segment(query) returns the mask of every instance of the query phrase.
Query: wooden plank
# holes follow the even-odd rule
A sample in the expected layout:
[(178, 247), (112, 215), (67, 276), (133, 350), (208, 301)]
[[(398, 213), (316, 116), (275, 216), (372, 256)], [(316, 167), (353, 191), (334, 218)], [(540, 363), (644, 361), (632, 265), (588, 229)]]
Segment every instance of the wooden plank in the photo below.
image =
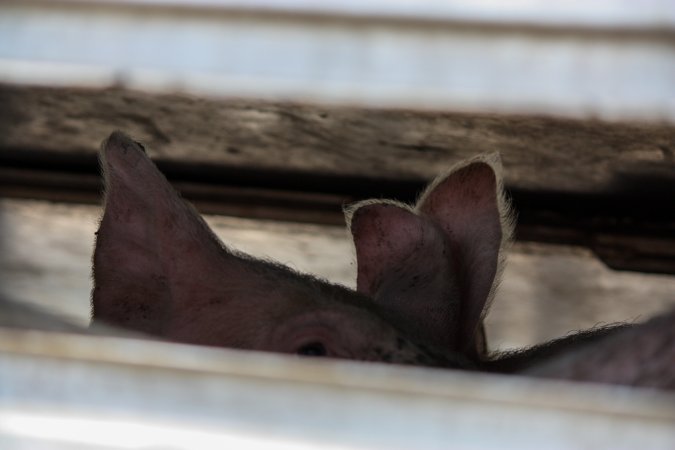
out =
[(75, 167), (91, 163), (101, 142), (113, 129), (121, 129), (145, 144), (152, 158), (192, 166), (193, 173), (212, 165), (224, 168), (266, 170), (272, 178), (275, 173), (312, 174), (319, 180), (324, 175), (390, 180), (426, 182), (459, 161), (479, 153), (499, 151), (503, 157), (506, 184), (513, 190), (611, 194), (649, 191), (675, 192), (675, 126), (661, 123), (579, 121), (549, 117), (478, 114), (412, 112), (407, 110), (386, 110), (233, 100), (218, 101), (179, 95), (155, 95), (119, 89), (95, 90), (26, 88), (0, 85), (0, 155), (6, 160), (34, 160), (60, 157)]

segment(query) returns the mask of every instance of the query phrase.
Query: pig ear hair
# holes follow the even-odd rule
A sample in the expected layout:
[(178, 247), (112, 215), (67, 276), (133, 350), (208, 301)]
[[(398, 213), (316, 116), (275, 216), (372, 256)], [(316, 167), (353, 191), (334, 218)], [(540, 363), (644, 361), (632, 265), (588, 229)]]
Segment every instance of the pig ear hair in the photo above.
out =
[(357, 290), (370, 297), (385, 310), (388, 315), (411, 339), (434, 347), (455, 350), (458, 344), (456, 334), (459, 311), (458, 298), (451, 258), (446, 255), (443, 232), (431, 221), (414, 213), (409, 206), (389, 201), (366, 201), (351, 206), (345, 210), (356, 251), (358, 272), (357, 277)]
[(416, 213), (429, 218), (441, 227), (450, 245), (451, 251), (458, 259), (459, 277), (459, 288), (462, 301), (460, 319), (460, 339), (464, 344), (463, 352), (471, 354), (481, 346), (479, 334), (482, 322), (496, 291), (505, 262), (505, 256), (512, 239), (514, 218), (503, 188), (501, 160), (497, 152), (474, 158), (456, 165), (445, 175), (432, 182), (420, 197), (415, 207)]

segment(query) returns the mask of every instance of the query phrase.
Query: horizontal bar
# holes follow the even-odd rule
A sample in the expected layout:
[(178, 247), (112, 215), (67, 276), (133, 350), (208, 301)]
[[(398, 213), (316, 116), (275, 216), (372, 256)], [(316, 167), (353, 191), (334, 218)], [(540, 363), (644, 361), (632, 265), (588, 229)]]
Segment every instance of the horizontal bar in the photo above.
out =
[(205, 10), (211, 12), (251, 12), (275, 15), (293, 15), (331, 17), (344, 17), (425, 21), (437, 21), (487, 24), (570, 27), (574, 28), (643, 29), (672, 28), (675, 24), (675, 10), (668, 0), (644, 0), (638, 3), (612, 0), (597, 0), (592, 2), (573, 0), (552, 4), (546, 0), (512, 0), (505, 2), (498, 0), (367, 0), (326, 0), (319, 2), (311, 0), (97, 0), (22, 0), (36, 4), (60, 4), (64, 6), (81, 5), (169, 8), (184, 10)]
[(2, 448), (20, 448), (21, 444), (49, 443), (64, 448), (127, 448), (141, 446), (160, 448), (217, 448), (225, 444), (256, 445), (260, 448), (468, 448), (531, 449), (632, 448), (671, 449), (675, 443), (675, 397), (668, 393), (542, 381), (368, 363), (301, 359), (276, 355), (107, 337), (89, 337), (32, 331), (0, 330), (0, 441), (11, 444)]
[(572, 2), (566, 6), (544, 6), (544, 2), (519, 2), (504, 10), (488, 0), (471, 6), (468, 1), (448, 2), (393, 2), (391, 8), (384, 2), (318, 2), (314, 7), (303, 1), (267, 2), (202, 1), (194, 5), (187, 2), (138, 0), (130, 1), (3, 2), (0, 6), (0, 82), (34, 85), (104, 87), (114, 85), (155, 92), (181, 92), (213, 97), (243, 97), (394, 108), (560, 115), (587, 119), (675, 121), (675, 44), (673, 38), (675, 7), (666, 0), (643, 2)]

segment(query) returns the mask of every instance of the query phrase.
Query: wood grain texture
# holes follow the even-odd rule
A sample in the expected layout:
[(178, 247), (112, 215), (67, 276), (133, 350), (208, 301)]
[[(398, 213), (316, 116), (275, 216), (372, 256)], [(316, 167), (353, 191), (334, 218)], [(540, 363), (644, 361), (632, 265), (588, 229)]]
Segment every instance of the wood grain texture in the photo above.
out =
[(555, 118), (373, 110), (231, 100), (216, 101), (177, 95), (154, 95), (117, 89), (97, 90), (53, 89), (0, 86), (0, 148), (2, 152), (36, 150), (72, 157), (94, 154), (105, 137), (114, 129), (121, 129), (145, 144), (152, 157), (167, 160), (234, 167), (424, 181), (431, 179), (458, 161), (482, 152), (499, 151), (503, 157), (506, 185), (512, 189), (584, 193), (638, 191), (650, 187), (673, 190), (675, 183), (675, 126), (666, 124), (608, 123)]

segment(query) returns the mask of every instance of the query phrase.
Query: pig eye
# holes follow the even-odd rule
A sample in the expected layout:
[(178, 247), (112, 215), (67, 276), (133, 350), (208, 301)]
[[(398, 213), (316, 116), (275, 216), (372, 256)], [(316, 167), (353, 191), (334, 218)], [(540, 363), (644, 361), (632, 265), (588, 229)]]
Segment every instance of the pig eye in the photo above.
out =
[(326, 356), (327, 352), (325, 347), (322, 343), (318, 342), (312, 342), (307, 344), (303, 345), (297, 349), (296, 353), (299, 355), (317, 357)]

